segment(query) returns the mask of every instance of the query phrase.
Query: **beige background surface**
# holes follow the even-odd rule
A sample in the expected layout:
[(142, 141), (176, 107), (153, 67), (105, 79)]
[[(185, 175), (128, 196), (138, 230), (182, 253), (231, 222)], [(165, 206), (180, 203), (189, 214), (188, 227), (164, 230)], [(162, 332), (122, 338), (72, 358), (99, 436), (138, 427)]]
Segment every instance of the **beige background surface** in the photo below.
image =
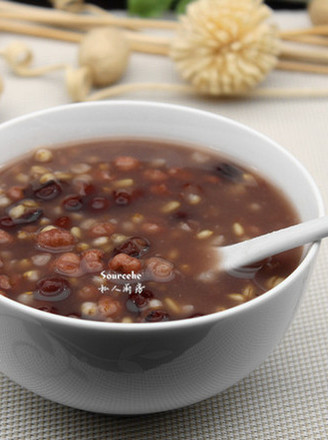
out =
[[(0, 374), (0, 438), (6, 440), (77, 439), (81, 440), (108, 439), (177, 439), (182, 440), (211, 439), (257, 440), (304, 439), (319, 440), (328, 438), (328, 249), (327, 240), (322, 246), (312, 279), (295, 319), (284, 339), (266, 361), (249, 376), (225, 392), (201, 403), (168, 413), (133, 417), (113, 417), (83, 412), (53, 403), (35, 395), (17, 385), (4, 376)], [(327, 206), (328, 198), (328, 99), (291, 99), (243, 100), (227, 102), (180, 96), (172, 93), (144, 92), (126, 95), (120, 99), (142, 99), (188, 105), (226, 116), (248, 125), (273, 138), (296, 156), (309, 170), (320, 188)], [(62, 72), (52, 73), (43, 78), (23, 79), (12, 76), (4, 61), (0, 59), (0, 71), (5, 83), (5, 90), (0, 101), (0, 122), (34, 111), (69, 102), (64, 85)], [(0, 50), (13, 40), (23, 40), (35, 52), (34, 66), (58, 62), (76, 63), (76, 46), (71, 44), (0, 34)], [(171, 62), (165, 58), (134, 54), (124, 81), (179, 81)], [(327, 76), (273, 71), (262, 86), (275, 87), (307, 87), (328, 88)], [(309, 23), (305, 12), (276, 12), (275, 17), (281, 28), (306, 27)]]

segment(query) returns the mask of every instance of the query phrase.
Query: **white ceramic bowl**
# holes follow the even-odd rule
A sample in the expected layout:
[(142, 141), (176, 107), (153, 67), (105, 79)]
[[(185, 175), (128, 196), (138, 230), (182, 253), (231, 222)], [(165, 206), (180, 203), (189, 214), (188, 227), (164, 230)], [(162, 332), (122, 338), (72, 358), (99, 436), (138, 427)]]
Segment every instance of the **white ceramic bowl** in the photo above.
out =
[[(309, 249), (298, 267), (286, 280), (264, 295), (229, 310), (202, 317), (170, 322), (129, 324), (94, 322), (58, 316), (34, 309), (0, 296), (0, 370), (16, 382), (41, 396), (63, 404), (91, 411), (115, 414), (136, 414), (168, 410), (188, 405), (209, 397), (227, 388), (248, 374), (265, 359), (282, 337), (291, 321), (306, 284), (320, 244), (314, 243)], [(210, 146), (234, 157), (259, 171), (284, 190), (298, 210), (302, 221), (324, 214), (320, 195), (312, 179), (302, 166), (287, 152), (269, 139), (254, 131), (233, 121), (198, 110), (163, 104), (119, 101), (70, 105), (39, 112), (0, 125), (1, 163), (41, 145), (57, 144), (68, 141), (111, 136), (128, 136), (167, 139), (179, 142)]]

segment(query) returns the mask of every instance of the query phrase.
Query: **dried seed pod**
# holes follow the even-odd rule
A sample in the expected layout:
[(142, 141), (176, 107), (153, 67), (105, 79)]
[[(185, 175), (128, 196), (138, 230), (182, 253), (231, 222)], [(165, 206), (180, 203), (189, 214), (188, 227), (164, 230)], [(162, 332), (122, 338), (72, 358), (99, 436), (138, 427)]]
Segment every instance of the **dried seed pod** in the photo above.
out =
[(116, 29), (108, 27), (94, 28), (86, 34), (81, 41), (79, 49), (79, 63), (82, 67), (86, 67), (91, 71), (92, 82), (94, 86), (103, 87), (112, 84), (122, 77), (127, 67), (130, 53), (129, 44), (123, 33)]
[(328, 0), (312, 0), (309, 2), (308, 9), (309, 15), (313, 24), (316, 25), (321, 25), (328, 24)]
[(65, 11), (74, 12), (80, 12), (84, 7), (84, 0), (50, 0), (53, 6), (57, 9)]

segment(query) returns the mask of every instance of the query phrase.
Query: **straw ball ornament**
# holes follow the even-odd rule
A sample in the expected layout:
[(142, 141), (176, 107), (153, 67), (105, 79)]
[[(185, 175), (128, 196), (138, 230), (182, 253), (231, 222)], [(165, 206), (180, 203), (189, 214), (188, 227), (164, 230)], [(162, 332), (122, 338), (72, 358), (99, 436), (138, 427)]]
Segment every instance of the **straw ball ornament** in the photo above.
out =
[(261, 82), (276, 65), (280, 47), (277, 29), (266, 21), (271, 13), (270, 9), (257, 0), (247, 0), (235, 2), (230, 0), (200, 0), (188, 6), (186, 15), (180, 18), (180, 24), (171, 45), (170, 57), (175, 61), (177, 69), (181, 76), (199, 91), (210, 95), (232, 95), (245, 93)]

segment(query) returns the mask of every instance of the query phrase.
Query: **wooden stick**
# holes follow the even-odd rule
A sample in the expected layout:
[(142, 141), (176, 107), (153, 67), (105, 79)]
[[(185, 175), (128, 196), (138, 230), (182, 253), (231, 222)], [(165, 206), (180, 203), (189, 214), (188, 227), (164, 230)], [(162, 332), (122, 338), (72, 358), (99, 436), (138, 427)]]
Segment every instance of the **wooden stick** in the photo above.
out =
[(157, 36), (151, 36), (140, 33), (138, 33), (131, 31), (123, 31), (124, 35), (128, 40), (130, 44), (131, 49), (135, 51), (152, 54), (162, 55), (167, 56), (169, 55), (171, 39), (169, 38)]
[(251, 92), (247, 96), (251, 97), (262, 98), (328, 98), (328, 89), (314, 89), (310, 88), (288, 89), (281, 89), (277, 88), (269, 89), (264, 88), (262, 89), (258, 89)]
[(285, 36), (284, 39), (286, 41), (290, 41), (298, 43), (304, 44), (323, 46), (327, 47), (328, 45), (328, 38), (322, 36), (318, 36), (314, 35), (315, 36), (309, 35), (292, 35), (288, 36)]
[(303, 50), (293, 48), (293, 49), (285, 46), (281, 46), (279, 57), (284, 59), (286, 58), (291, 59), (297, 61), (301, 61), (317, 63), (328, 63), (328, 53), (323, 51)]
[(63, 41), (76, 43), (80, 42), (83, 34), (75, 32), (55, 29), (48, 27), (36, 25), (32, 25), (19, 22), (13, 20), (1, 19), (0, 17), (0, 31), (12, 33), (32, 36), (42, 38), (46, 38)]
[(176, 22), (167, 20), (156, 20), (132, 18), (117, 17), (111, 14), (95, 15), (81, 15), (63, 11), (51, 10), (43, 8), (39, 8), (28, 6), (13, 6), (10, 2), (2, 0), (0, 3), (1, 14), (2, 18), (17, 19), (21, 19), (25, 21), (34, 21), (45, 24), (55, 25), (61, 27), (84, 26), (88, 27), (97, 26), (103, 26), (107, 25), (140, 29), (144, 28), (167, 29), (175, 29), (177, 25)]
[(224, 100), (254, 98), (324, 98), (328, 98), (328, 89), (310, 89), (306, 88), (302, 89), (266, 89), (266, 88), (254, 90), (242, 95), (234, 96), (230, 95), (220, 96), (210, 96), (202, 94), (193, 87), (188, 85), (164, 83), (133, 83), (109, 87), (97, 92), (91, 94), (85, 98), (85, 101), (91, 101), (111, 98), (131, 92), (138, 92), (148, 90), (154, 90), (162, 92), (172, 91), (188, 95), (194, 95), (201, 96), (213, 99)]
[(328, 25), (322, 25), (320, 26), (314, 26), (309, 28), (303, 29), (299, 29), (284, 31), (280, 32), (280, 37), (283, 38), (292, 36), (303, 35), (328, 35)]
[[(15, 19), (37, 22), (43, 24), (60, 26), (61, 27), (71, 27), (75, 25), (83, 28), (86, 24), (101, 25), (112, 23), (114, 18), (105, 15), (97, 17), (81, 16), (74, 14), (58, 11), (50, 14), (43, 11), (25, 14), (17, 11), (0, 11), (0, 18)], [(131, 32), (126, 34), (134, 50), (155, 54), (168, 55), (171, 39), (149, 35), (138, 35)], [(301, 61), (308, 61), (318, 63), (328, 63), (328, 55), (324, 53), (309, 51), (308, 52), (290, 48), (282, 47), (280, 57)]]
[[(97, 16), (80, 15), (64, 11), (52, 10), (33, 6), (19, 5), (12, 1), (0, 0), (0, 7), (4, 18), (21, 18), (25, 21), (36, 21), (46, 24), (55, 24), (56, 26), (73, 28), (72, 27), (86, 28), (104, 25), (110, 25), (138, 29), (146, 28), (175, 30), (179, 22), (166, 20), (154, 20), (146, 19), (117, 17), (94, 5), (85, 5), (86, 9), (98, 12)], [(324, 35), (328, 35), (328, 25), (322, 25), (304, 29), (299, 29), (283, 31), (279, 33), (280, 38), (288, 40), (294, 37)], [(308, 40), (309, 44), (321, 44), (316, 40)], [(14, 15), (13, 13), (20, 14), (20, 17)]]
[[(57, 29), (46, 26), (31, 24), (27, 24), (13, 20), (3, 19), (0, 18), (0, 31), (43, 38), (47, 38), (56, 40), (77, 43), (79, 44), (84, 34), (80, 32), (76, 32)], [(130, 43), (132, 50), (144, 53), (163, 55), (168, 55), (169, 47), (161, 39), (150, 44), (147, 36), (129, 31), (122, 31)]]
[(309, 73), (324, 74), (328, 74), (328, 66), (326, 66), (311, 64), (297, 62), (291, 61), (279, 61), (277, 65), (276, 66), (277, 69), (284, 70), (302, 72)]
[(111, 98), (117, 96), (131, 92), (135, 92), (147, 90), (168, 91), (172, 91), (182, 93), (182, 94), (199, 95), (193, 86), (181, 84), (161, 83), (154, 83), (150, 82), (148, 83), (139, 83), (125, 84), (114, 86), (109, 87), (93, 93), (86, 97), (84, 101), (90, 101), (99, 100), (107, 98)]
[[(76, 32), (61, 30), (33, 24), (27, 24), (11, 20), (5, 20), (0, 18), (0, 31), (10, 32), (38, 37), (47, 38), (77, 43), (80, 42), (84, 34)], [(125, 31), (124, 34), (128, 39), (131, 45), (131, 49), (136, 51), (145, 52), (153, 54), (168, 55), (169, 51), (169, 39), (158, 37), (149, 39), (148, 35), (137, 34), (129, 31)], [(278, 69), (296, 71), (315, 73), (326, 74), (328, 73), (328, 67), (313, 64), (279, 61), (276, 67)]]

